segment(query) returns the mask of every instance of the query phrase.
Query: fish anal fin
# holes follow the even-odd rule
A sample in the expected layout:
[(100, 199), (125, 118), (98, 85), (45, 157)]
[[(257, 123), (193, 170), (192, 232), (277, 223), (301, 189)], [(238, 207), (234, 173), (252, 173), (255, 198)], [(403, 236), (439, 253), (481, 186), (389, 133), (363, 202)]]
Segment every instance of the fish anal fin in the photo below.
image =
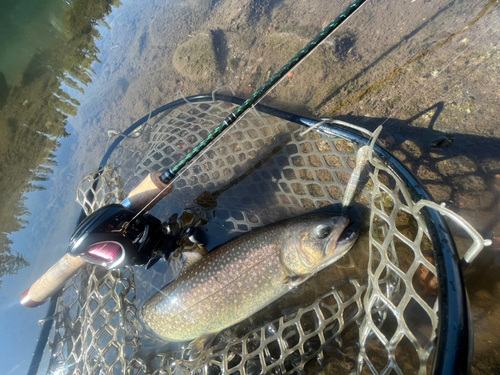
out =
[(196, 253), (200, 253), (198, 254), (204, 255), (208, 254), (208, 252), (205, 246), (203, 245), (198, 245), (198, 247), (195, 251)]
[(192, 361), (197, 360), (202, 354), (212, 343), (217, 334), (213, 333), (211, 334), (207, 334), (199, 337), (190, 342), (188, 346), (189, 354), (189, 360)]
[(298, 285), (303, 282), (306, 278), (306, 276), (300, 275), (290, 275), (284, 278), (284, 284), (294, 287)]

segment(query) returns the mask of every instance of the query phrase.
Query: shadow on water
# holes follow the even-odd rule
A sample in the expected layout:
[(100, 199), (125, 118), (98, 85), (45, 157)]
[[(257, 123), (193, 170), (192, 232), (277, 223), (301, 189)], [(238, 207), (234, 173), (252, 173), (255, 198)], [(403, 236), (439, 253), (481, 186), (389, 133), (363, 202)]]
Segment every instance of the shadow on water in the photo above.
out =
[[(440, 41), (440, 42), (425, 50), (379, 80), (340, 104), (333, 110), (333, 115), (344, 106), (357, 102), (369, 93), (375, 91), (384, 85), (388, 84), (390, 81), (403, 72), (410, 66), (420, 61), (425, 57), (442, 48), (459, 35), (463, 33), (475, 24), (496, 4), (496, 0), (490, 0), (468, 24), (459, 30)], [(334, 90), (317, 105), (314, 109), (319, 109), (326, 105), (333, 99), (338, 96), (349, 83), (354, 82), (364, 76), (372, 69), (377, 66), (399, 48), (416, 36), (420, 31), (425, 30), (430, 25), (437, 21), (440, 16), (445, 15), (455, 5), (456, 1), (450, 1), (447, 5), (440, 9), (431, 17), (430, 17), (413, 30), (401, 38), (399, 42), (395, 44), (386, 50), (372, 62), (357, 73), (353, 77), (349, 77), (344, 84), (340, 85)]]
[[(499, 207), (500, 203), (500, 183), (499, 179), (500, 167), (500, 139), (491, 137), (466, 134), (459, 134), (435, 130), (434, 126), (444, 107), (444, 103), (438, 101), (436, 104), (407, 120), (400, 120), (351, 116), (340, 116), (336, 118), (362, 126), (372, 131), (382, 123), (384, 127), (381, 138), (387, 148), (402, 161), (422, 182), (430, 192), (436, 202), (446, 202), (447, 206), (470, 222), (485, 238), (493, 239), (493, 245), (484, 249), (464, 273), (464, 277), (472, 309), (472, 316), (475, 332), (475, 357), (473, 368), (480, 373), (499, 373), (498, 361), (491, 358), (499, 358), (497, 354), (500, 347), (500, 340), (495, 332), (500, 316), (498, 297), (500, 293), (500, 244), (494, 236), (498, 234), (500, 219)], [(450, 222), (451, 230), (459, 236), (455, 241), (461, 254), (470, 246), (465, 232)], [(411, 126), (412, 122), (426, 113), (433, 113), (426, 128)]]
[(224, 33), (221, 29), (217, 29), (212, 32), (214, 46), (216, 46), (216, 60), (218, 67), (219, 72), (223, 72), (226, 70), (229, 50), (227, 45), (227, 41)]
[[(500, 194), (495, 187), (499, 181), (496, 176), (500, 171), (500, 157), (498, 151), (500, 147), (500, 139), (476, 135), (452, 133), (447, 131), (433, 130), (434, 125), (444, 107), (444, 103), (439, 102), (407, 120), (401, 120), (378, 118), (371, 118), (347, 115), (335, 118), (352, 123), (373, 131), (382, 123), (384, 128), (381, 137), (385, 142), (385, 147), (403, 162), (423, 183), (437, 202), (446, 202), (448, 207), (455, 210), (475, 211), (479, 209), (483, 210), (482, 221), (474, 223), (486, 237), (495, 229), (500, 217), (495, 208), (500, 202)], [(429, 112), (434, 112), (427, 128), (416, 127), (411, 125), (414, 120)]]

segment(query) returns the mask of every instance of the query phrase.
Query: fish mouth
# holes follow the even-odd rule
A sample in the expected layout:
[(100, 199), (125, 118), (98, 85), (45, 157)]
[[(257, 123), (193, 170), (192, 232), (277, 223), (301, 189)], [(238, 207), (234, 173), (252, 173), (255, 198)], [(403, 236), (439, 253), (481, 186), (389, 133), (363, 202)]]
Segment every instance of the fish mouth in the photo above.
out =
[(328, 254), (332, 255), (338, 253), (338, 248), (343, 247), (356, 240), (357, 238), (356, 225), (352, 221), (350, 215), (341, 214), (336, 216), (332, 219), (334, 227), (337, 226), (337, 230), (335, 234), (331, 237), (325, 249), (325, 255), (328, 256)]
[(359, 233), (355, 228), (353, 224), (352, 224), (347, 227), (343, 231), (338, 238), (336, 242), (337, 247), (339, 246), (343, 246), (347, 245), (356, 240), (359, 234)]
[(343, 215), (347, 220), (344, 224), (344, 228), (337, 238), (332, 238), (327, 246), (325, 250), (325, 262), (317, 269), (318, 271), (332, 264), (342, 257), (352, 248), (356, 241), (360, 233), (356, 229), (357, 225), (352, 223), (349, 216)]
[(330, 253), (333, 255), (333, 259), (338, 259), (347, 253), (355, 243), (359, 235), (359, 231), (357, 229), (357, 224), (353, 223), (350, 217), (346, 215), (343, 215), (347, 220), (344, 227), (342, 231), (337, 238), (332, 240), (328, 247), (334, 252)]
[(356, 233), (355, 226), (350, 216), (348, 215), (342, 214), (333, 219), (334, 225), (341, 225), (341, 231), (337, 236), (332, 238), (331, 240), (330, 247), (332, 244), (336, 247), (350, 241)]
[(346, 227), (337, 240), (334, 252), (334, 256), (333, 259), (337, 260), (344, 256), (354, 245), (359, 235), (359, 231), (356, 228), (355, 224), (352, 224)]

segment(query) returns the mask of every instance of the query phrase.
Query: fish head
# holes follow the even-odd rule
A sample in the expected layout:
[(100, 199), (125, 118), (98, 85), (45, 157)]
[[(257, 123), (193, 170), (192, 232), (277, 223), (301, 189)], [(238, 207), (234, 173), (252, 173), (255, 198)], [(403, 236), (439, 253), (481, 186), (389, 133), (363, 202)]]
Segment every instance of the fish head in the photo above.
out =
[(308, 276), (331, 264), (343, 256), (354, 244), (358, 236), (357, 232), (348, 228), (350, 221), (349, 216), (343, 214), (333, 213), (317, 213), (315, 214), (305, 215), (297, 220), (291, 222), (287, 229), (284, 244), (282, 248), (281, 260), (286, 269), (293, 275)]

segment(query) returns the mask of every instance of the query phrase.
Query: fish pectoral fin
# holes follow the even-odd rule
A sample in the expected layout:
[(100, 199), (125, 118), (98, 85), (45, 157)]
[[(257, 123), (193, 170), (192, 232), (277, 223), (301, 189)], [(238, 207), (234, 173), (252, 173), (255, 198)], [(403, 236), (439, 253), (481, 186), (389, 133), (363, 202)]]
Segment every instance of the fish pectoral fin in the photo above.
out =
[(208, 254), (208, 251), (204, 245), (198, 245), (198, 248), (193, 252), (195, 252), (202, 255), (202, 256)]
[(291, 286), (296, 286), (303, 282), (306, 278), (305, 276), (301, 275), (290, 275), (286, 277), (284, 281), (284, 284)]
[(184, 252), (182, 253), (183, 265), (183, 270), (191, 266), (204, 256), (203, 255), (197, 252)]
[(214, 340), (217, 334), (208, 334), (199, 337), (190, 342), (188, 346), (189, 354), (189, 360), (192, 361), (199, 359), (204, 350), (208, 349)]
[(182, 255), (178, 257), (178, 254), (175, 254), (175, 256), (170, 256), (168, 260), (168, 263), (172, 270), (173, 274), (173, 278), (176, 279), (182, 271), (184, 267), (184, 259)]

